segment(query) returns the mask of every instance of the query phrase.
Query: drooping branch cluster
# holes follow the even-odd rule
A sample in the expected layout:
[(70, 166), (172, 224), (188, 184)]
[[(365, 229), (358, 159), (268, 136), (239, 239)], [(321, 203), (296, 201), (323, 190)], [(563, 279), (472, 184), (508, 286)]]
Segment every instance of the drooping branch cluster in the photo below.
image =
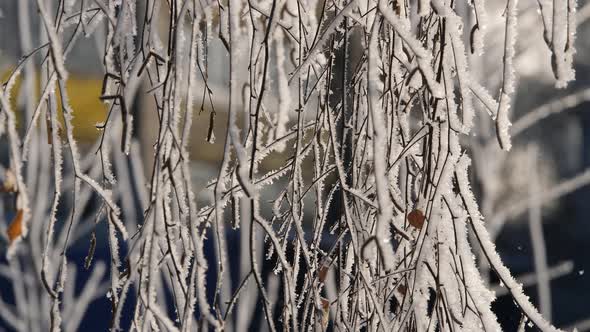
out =
[[(493, 116), (500, 146), (510, 149), (509, 111), (515, 86), (514, 64), (518, 0), (507, 0), (501, 86), (497, 99), (475, 80), (469, 69), (468, 50), (477, 55), (485, 51), (485, 25), (488, 19), (484, 1), (386, 1), (309, 0), (223, 1), (191, 0), (153, 1), (109, 0), (61, 2), (54, 9), (36, 0), (47, 41), (34, 52), (44, 54), (41, 97), (36, 108), (27, 114), (28, 125), (21, 145), (8, 96), (22, 63), (0, 92), (3, 119), (11, 149), (11, 167), (21, 199), (23, 231), (16, 238), (26, 237), (27, 224), (40, 223), (39, 216), (49, 215), (38, 273), (51, 300), (51, 327), (59, 330), (67, 266), (66, 250), (71, 229), (77, 229), (84, 207), (72, 203), (67, 220), (57, 215), (66, 187), (75, 203), (84, 195), (101, 201), (95, 221), (106, 219), (111, 260), (109, 294), (113, 306), (112, 329), (119, 329), (125, 306), (132, 306), (132, 329), (190, 330), (203, 327), (232, 330), (252, 323), (256, 314), (264, 316), (263, 325), (270, 330), (323, 330), (329, 325), (348, 330), (500, 330), (491, 306), (494, 297), (480, 277), (468, 238), (471, 231), (493, 269), (506, 286), (525, 317), (544, 331), (556, 329), (541, 317), (501, 261), (488, 234), (468, 180), (470, 159), (459, 142), (472, 131), (474, 116)], [(80, 35), (96, 36), (98, 24), (104, 24), (102, 60), (105, 74), (100, 98), (108, 111), (97, 147), (98, 166), (88, 168), (77, 149), (67, 91), (67, 55)], [(150, 179), (142, 218), (131, 212), (129, 196), (115, 185), (124, 167), (114, 167), (127, 155), (134, 160), (131, 105), (137, 96), (153, 100), (153, 109), (143, 109), (136, 116), (155, 115), (158, 126), (156, 142), (140, 142), (154, 147)], [(53, 204), (47, 212), (31, 216), (21, 161), (38, 142), (51, 145)], [(559, 85), (573, 79), (572, 63), (574, 28), (575, 1), (553, 1), (553, 30), (546, 32)], [(191, 179), (189, 147), (215, 141), (223, 140), (223, 153), (215, 177), (207, 187), (210, 203), (198, 207)], [(216, 42), (229, 58), (227, 90), (227, 123), (215, 122), (210, 62)], [(211, 111), (195, 120), (208, 122), (209, 133), (196, 137), (191, 131), (197, 104)], [(63, 186), (64, 150), (74, 185)], [(56, 223), (68, 223), (63, 240), (54, 238)], [(238, 233), (240, 252), (234, 253), (236, 245), (227, 238)], [(59, 117), (63, 118), (65, 136), (60, 134)], [(551, 27), (544, 9), (545, 31)], [(135, 235), (126, 229), (140, 225)], [(242, 262), (231, 263), (236, 253)], [(18, 249), (15, 238), (10, 250)]]

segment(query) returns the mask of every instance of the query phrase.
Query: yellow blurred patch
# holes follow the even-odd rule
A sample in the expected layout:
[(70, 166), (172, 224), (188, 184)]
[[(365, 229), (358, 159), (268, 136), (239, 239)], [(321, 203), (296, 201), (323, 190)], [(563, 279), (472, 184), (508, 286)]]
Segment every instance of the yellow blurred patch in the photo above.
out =
[[(80, 75), (70, 74), (66, 86), (71, 107), (74, 111), (73, 117), (74, 135), (77, 140), (88, 143), (93, 141), (99, 137), (100, 133), (96, 128), (96, 124), (105, 122), (108, 110), (105, 105), (99, 100), (102, 84), (102, 77), (98, 78), (82, 78)], [(16, 111), (18, 123), (21, 123), (22, 115), (22, 110), (17, 110), (17, 97), (19, 93), (22, 80), (22, 74), (17, 80), (11, 94), (11, 103), (12, 109)], [(36, 82), (37, 90), (35, 98), (37, 104), (40, 93), (39, 80), (39, 75), (37, 75)], [(3, 84), (8, 78), (10, 72), (1, 75)], [(58, 109), (61, 109), (61, 103), (58, 96)], [(60, 115), (60, 120), (63, 126), (63, 120)]]

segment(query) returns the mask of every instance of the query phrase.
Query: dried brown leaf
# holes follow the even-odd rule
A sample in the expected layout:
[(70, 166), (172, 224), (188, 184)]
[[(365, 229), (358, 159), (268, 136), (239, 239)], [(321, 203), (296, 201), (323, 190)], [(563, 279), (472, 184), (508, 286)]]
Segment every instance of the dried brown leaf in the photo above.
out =
[(410, 224), (414, 227), (418, 229), (420, 229), (424, 226), (425, 217), (421, 210), (417, 209), (414, 210), (408, 214), (408, 220)]
[(323, 329), (326, 330), (329, 320), (329, 315), (330, 301), (327, 299), (323, 297), (321, 297), (321, 303), (323, 311), (322, 320)]
[(327, 274), (329, 267), (326, 265), (322, 265), (320, 269), (319, 270), (318, 277), (320, 282), (324, 282), (327, 275)]
[(22, 230), (23, 210), (19, 209), (16, 216), (15, 217), (9, 226), (7, 230), (8, 236), (10, 243), (11, 243), (20, 236), (21, 236), (22, 232)]
[(397, 287), (397, 289), (398, 293), (402, 295), (405, 295), (407, 291), (407, 288), (405, 284), (402, 284)]

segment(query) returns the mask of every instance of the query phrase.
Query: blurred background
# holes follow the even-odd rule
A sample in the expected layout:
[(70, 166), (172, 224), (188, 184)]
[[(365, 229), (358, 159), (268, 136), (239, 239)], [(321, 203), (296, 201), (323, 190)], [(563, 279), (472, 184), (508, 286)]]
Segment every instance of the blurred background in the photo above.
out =
[[(503, 260), (517, 278), (526, 285), (525, 292), (558, 327), (590, 332), (590, 185), (590, 51), (590, 2), (579, 0), (575, 62), (576, 80), (564, 89), (556, 89), (550, 62), (550, 53), (542, 38), (528, 36), (541, 33), (539, 7), (537, 1), (521, 1), (520, 8), (517, 70), (518, 88), (511, 112), (514, 146), (510, 152), (501, 151), (497, 145), (491, 121), (487, 115), (477, 117), (477, 125), (472, 136), (464, 140), (473, 157), (472, 183), (488, 226)], [(200, 203), (211, 199), (205, 185), (217, 175), (216, 170), (222, 156), (223, 139), (210, 143), (206, 141), (210, 115), (214, 107), (217, 125), (214, 130), (217, 137), (224, 137), (227, 103), (225, 96), (228, 83), (228, 58), (221, 40), (214, 39), (211, 46), (208, 68), (213, 101), (204, 104), (195, 116), (191, 148), (193, 184)], [(102, 59), (98, 57), (103, 47), (98, 36), (80, 40), (68, 57), (68, 69), (71, 74), (68, 84), (72, 106), (77, 114), (74, 118), (75, 135), (84, 151), (92, 148), (100, 134), (95, 125), (104, 121), (108, 111), (99, 98), (103, 76)], [(39, 22), (20, 22), (18, 1), (0, 0), (0, 77), (3, 83), (21, 57), (38, 45)], [(500, 81), (499, 64), (489, 60), (502, 58), (493, 52), (503, 52), (501, 47), (490, 47), (487, 54), (471, 57), (471, 66), (479, 75), (480, 82), (495, 95)], [(157, 132), (157, 123), (148, 98), (139, 97), (133, 104), (135, 139), (152, 143)], [(500, 297), (494, 305), (504, 326), (515, 326), (520, 318), (511, 299), (486, 267), (482, 265), (482, 271), (489, 274), (488, 281)], [(109, 318), (87, 314), (79, 328), (87, 330), (106, 330)], [(503, 41), (503, 23), (489, 21), (486, 45), (500, 45)], [(87, 242), (82, 241), (69, 252), (72, 260), (82, 262), (87, 252)], [(90, 312), (110, 312), (108, 298), (93, 299)], [(10, 285), (0, 272), (0, 295), (8, 303), (13, 296)], [(150, 171), (152, 154), (151, 143), (139, 144), (147, 149), (141, 151), (145, 172)], [(19, 80), (12, 103), (15, 109), (20, 110), (29, 96), (18, 93)], [(98, 240), (96, 260), (105, 260), (107, 255), (106, 241)], [(33, 39), (29, 45), (23, 45), (19, 35), (23, 29), (30, 29)], [(503, 1), (489, 1), (490, 11), (503, 11)], [(0, 230), (4, 233), (11, 216), (5, 215)], [(10, 330), (7, 326), (0, 321), (0, 330)], [(88, 278), (88, 273), (80, 273), (78, 279)], [(6, 146), (1, 146), (2, 156), (6, 155)], [(3, 250), (0, 261), (6, 263)]]

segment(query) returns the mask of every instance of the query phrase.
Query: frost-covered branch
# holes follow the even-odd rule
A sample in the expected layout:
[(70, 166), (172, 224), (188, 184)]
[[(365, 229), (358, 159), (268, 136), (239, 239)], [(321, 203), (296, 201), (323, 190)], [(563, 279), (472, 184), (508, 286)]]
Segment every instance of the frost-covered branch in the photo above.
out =
[[(299, 1), (89, 0), (36, 1), (37, 14), (21, 3), (21, 26), (28, 27), (33, 19), (41, 23), (39, 46), (24, 28), (22, 57), (0, 90), (0, 130), (9, 150), (1, 195), (11, 195), (17, 203), (1, 205), (10, 221), (2, 238), (11, 257), (0, 277), (10, 281), (16, 298), (13, 304), (0, 295), (0, 317), (17, 330), (72, 330), (78, 328), (93, 300), (105, 295), (111, 303), (110, 329), (190, 331), (197, 329), (238, 330), (256, 328), (255, 321), (266, 330), (406, 330), (413, 331), (500, 330), (493, 308), (494, 295), (486, 286), (473, 255), (479, 246), (525, 316), (543, 330), (555, 329), (532, 306), (497, 254), (468, 180), (469, 157), (464, 140), (495, 126), (501, 147), (510, 149), (509, 114), (517, 84), (514, 62), (517, 46), (517, 0), (508, 0), (501, 55), (493, 53), (485, 36), (491, 17), (483, 1), (303, 0)], [(86, 115), (69, 100), (73, 51), (85, 41), (82, 35), (95, 41), (103, 87), (96, 96), (105, 111), (94, 143), (80, 141), (74, 119)], [(571, 78), (576, 1), (554, 1), (551, 17), (543, 10), (559, 86)], [(511, 128), (514, 136), (551, 114), (587, 99), (585, 90), (524, 116)], [(479, 81), (473, 60), (488, 54), (496, 59), (500, 94), (496, 101), (490, 82)], [(587, 173), (537, 196), (532, 205), (538, 213), (543, 204), (590, 181)], [(526, 200), (507, 206), (491, 219), (491, 233), (508, 218), (527, 211), (532, 203)], [(69, 254), (83, 244), (88, 250), (83, 266), (92, 271), (79, 289), (80, 266), (73, 265)], [(19, 93), (27, 99), (24, 108), (12, 103), (21, 71), (27, 81)], [(192, 159), (215, 150), (207, 166), (215, 175), (197, 169)], [(195, 171), (211, 177), (201, 189), (193, 182)], [(19, 272), (26, 276), (25, 282), (11, 276)], [(473, 124), (481, 117), (489, 128)], [(38, 70), (40, 87), (32, 83)]]

